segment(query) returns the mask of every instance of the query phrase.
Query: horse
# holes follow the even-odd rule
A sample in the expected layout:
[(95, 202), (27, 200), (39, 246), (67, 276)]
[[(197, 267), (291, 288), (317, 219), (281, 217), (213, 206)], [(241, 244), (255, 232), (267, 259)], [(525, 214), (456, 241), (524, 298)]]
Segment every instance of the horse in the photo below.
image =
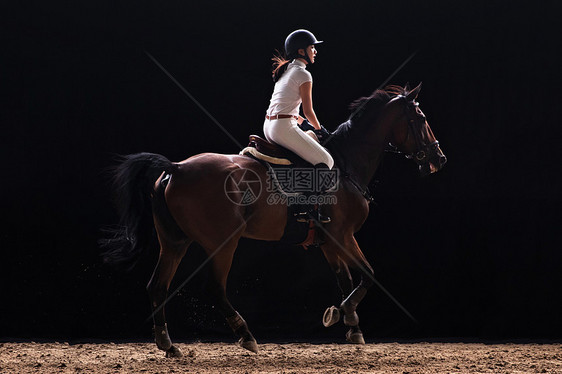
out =
[[(273, 191), (256, 194), (249, 204), (236, 203), (225, 191), (236, 190), (238, 182), (231, 177), (236, 172), (249, 173), (261, 181), (266, 181), (268, 169), (259, 161), (246, 155), (207, 153), (195, 155), (183, 161), (175, 163), (158, 154), (141, 153), (125, 156), (114, 170), (114, 188), (121, 222), (104, 243), (104, 257), (107, 262), (130, 265), (137, 262), (155, 228), (160, 248), (159, 259), (147, 287), (153, 313), (155, 342), (158, 348), (166, 352), (166, 357), (182, 357), (182, 352), (171, 342), (165, 315), (169, 286), (181, 260), (191, 243), (196, 242), (205, 250), (211, 265), (211, 276), (205, 287), (208, 293), (234, 333), (239, 337), (239, 345), (247, 350), (258, 353), (258, 345), (246, 322), (228, 300), (225, 289), (234, 254), (241, 237), (275, 242), (282, 237), (288, 216), (287, 203), (271, 204), (268, 200)], [(332, 154), (339, 172), (338, 189), (326, 192), (337, 198), (335, 203), (323, 207), (332, 219), (331, 223), (316, 226), (323, 238), (319, 246), (335, 275), (342, 297), (341, 303), (326, 310), (323, 323), (326, 327), (338, 322), (342, 314), (344, 324), (349, 327), (345, 338), (352, 343), (365, 344), (356, 309), (374, 282), (374, 272), (353, 235), (359, 231), (368, 216), (369, 202), (368, 186), (386, 150), (403, 153), (417, 163), (421, 176), (439, 171), (447, 161), (416, 99), (421, 89), (421, 82), (416, 88), (388, 86), (352, 103), (353, 114), (326, 139), (324, 145)], [(349, 269), (355, 269), (360, 275), (360, 282), (355, 286)]]

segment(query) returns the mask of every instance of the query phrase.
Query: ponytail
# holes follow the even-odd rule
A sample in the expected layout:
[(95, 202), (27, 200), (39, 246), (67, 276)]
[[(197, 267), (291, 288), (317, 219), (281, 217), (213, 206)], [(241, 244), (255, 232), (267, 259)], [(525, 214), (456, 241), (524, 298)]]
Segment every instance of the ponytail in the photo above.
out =
[(271, 65), (273, 66), (272, 77), (274, 82), (277, 82), (286, 70), (290, 61), (285, 58), (279, 51), (275, 51), (278, 53), (272, 57), (273, 64)]

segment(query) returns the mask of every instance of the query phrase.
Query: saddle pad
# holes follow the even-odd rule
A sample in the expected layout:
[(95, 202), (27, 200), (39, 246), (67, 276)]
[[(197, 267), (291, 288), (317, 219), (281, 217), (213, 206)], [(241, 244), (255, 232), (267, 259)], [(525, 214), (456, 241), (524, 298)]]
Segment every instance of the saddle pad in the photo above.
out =
[(282, 158), (278, 158), (270, 156), (269, 156), (258, 151), (256, 148), (252, 147), (246, 147), (238, 154), (242, 155), (246, 155), (249, 154), (259, 159), (273, 164), (282, 165), (291, 165), (292, 163), (290, 160)]

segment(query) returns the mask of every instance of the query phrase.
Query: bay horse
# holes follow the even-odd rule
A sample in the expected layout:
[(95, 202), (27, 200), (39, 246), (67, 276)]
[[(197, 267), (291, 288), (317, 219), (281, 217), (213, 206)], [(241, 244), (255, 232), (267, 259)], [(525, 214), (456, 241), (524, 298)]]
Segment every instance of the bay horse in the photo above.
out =
[[(226, 284), (236, 248), (241, 237), (270, 241), (277, 241), (282, 237), (287, 220), (287, 205), (267, 203), (270, 192), (261, 193), (249, 204), (236, 204), (224, 191), (240, 187), (228, 176), (237, 171), (249, 171), (263, 182), (267, 179), (267, 168), (255, 159), (244, 155), (207, 153), (198, 154), (176, 164), (157, 154), (142, 153), (125, 156), (115, 169), (114, 184), (121, 224), (104, 243), (106, 248), (104, 255), (106, 262), (125, 264), (137, 261), (155, 227), (160, 247), (159, 259), (147, 288), (152, 307), (155, 339), (158, 348), (166, 352), (166, 357), (182, 356), (181, 352), (171, 341), (166, 324), (165, 311), (169, 286), (181, 260), (192, 242), (197, 242), (203, 247), (210, 259), (212, 275), (206, 286), (207, 291), (235, 334), (240, 338), (239, 343), (243, 348), (258, 353), (257, 343), (246, 322), (230, 303), (226, 295)], [(332, 193), (337, 199), (335, 204), (325, 206), (326, 213), (332, 218), (332, 222), (319, 227), (325, 240), (320, 247), (335, 275), (343, 300), (339, 306), (328, 308), (324, 316), (324, 326), (336, 323), (342, 313), (344, 324), (348, 326), (347, 340), (356, 343), (364, 343), (356, 308), (374, 282), (373, 271), (354, 237), (365, 221), (369, 213), (368, 185), (389, 145), (417, 163), (421, 174), (426, 175), (440, 170), (447, 161), (416, 100), (422, 84), (415, 88), (388, 86), (352, 103), (353, 114), (332, 133), (324, 145), (333, 155), (340, 173), (339, 188)], [(357, 270), (362, 278), (355, 288), (349, 268)]]

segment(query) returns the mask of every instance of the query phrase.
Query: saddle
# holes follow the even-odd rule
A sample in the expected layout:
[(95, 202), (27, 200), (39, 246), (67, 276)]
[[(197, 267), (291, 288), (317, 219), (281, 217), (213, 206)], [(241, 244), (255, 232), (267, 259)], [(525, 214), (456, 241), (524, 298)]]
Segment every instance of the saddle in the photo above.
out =
[(285, 148), (264, 139), (257, 135), (249, 135), (249, 143), (247, 147), (240, 151), (240, 155), (250, 155), (260, 160), (276, 165), (287, 165), (302, 166), (306, 165), (310, 166), (310, 164), (294, 153)]

